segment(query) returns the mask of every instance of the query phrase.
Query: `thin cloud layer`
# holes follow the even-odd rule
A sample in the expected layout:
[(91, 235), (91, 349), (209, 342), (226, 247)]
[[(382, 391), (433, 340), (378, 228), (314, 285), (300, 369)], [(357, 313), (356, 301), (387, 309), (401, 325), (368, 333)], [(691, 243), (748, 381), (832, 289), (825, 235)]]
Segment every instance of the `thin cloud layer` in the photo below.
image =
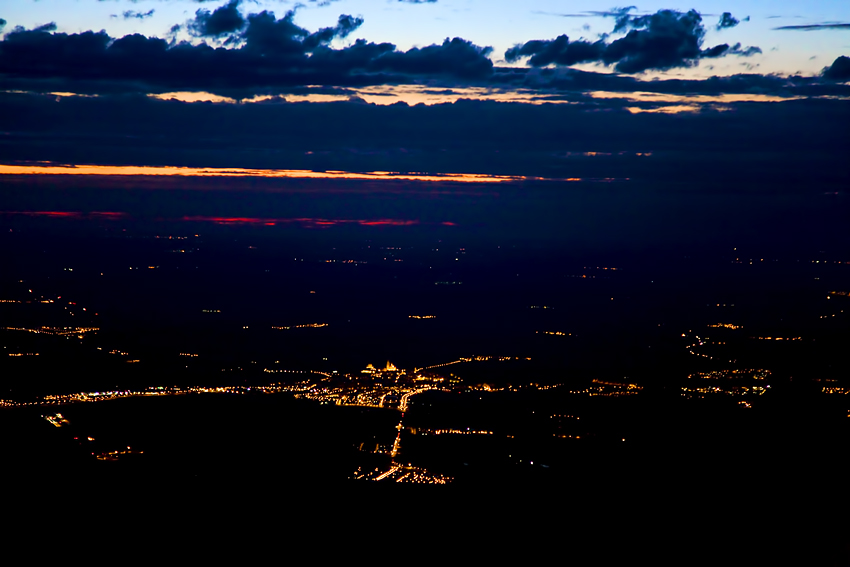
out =
[[(150, 9), (149, 11), (143, 12), (132, 10), (126, 10), (122, 12), (121, 17), (125, 20), (130, 20), (134, 19), (143, 20), (152, 17), (155, 11), (154, 9)], [(116, 14), (114, 14), (109, 17), (114, 18), (120, 17)]]
[(598, 91), (625, 93), (646, 92), (687, 96), (731, 94), (768, 95), (783, 97), (810, 97), (821, 96), (850, 97), (850, 85), (838, 84), (833, 78), (819, 77), (766, 75), (753, 73), (711, 77), (706, 79), (666, 79), (642, 80), (634, 76), (592, 72), (563, 67), (555, 68), (495, 68), (492, 83), (519, 89), (537, 90), (543, 97), (556, 97)]
[(598, 11), (594, 10), (578, 12), (579, 13), (555, 13), (543, 11), (533, 11), (532, 13), (544, 15), (548, 15), (560, 17), (571, 18), (606, 17), (618, 17), (629, 13), (633, 10), (637, 10), (635, 6), (627, 6), (629, 7), (617, 8), (606, 11)]
[(825, 23), (802, 25), (789, 25), (773, 28), (773, 30), (807, 31), (814, 31), (838, 29), (850, 29), (850, 23), (844, 22), (827, 22)]

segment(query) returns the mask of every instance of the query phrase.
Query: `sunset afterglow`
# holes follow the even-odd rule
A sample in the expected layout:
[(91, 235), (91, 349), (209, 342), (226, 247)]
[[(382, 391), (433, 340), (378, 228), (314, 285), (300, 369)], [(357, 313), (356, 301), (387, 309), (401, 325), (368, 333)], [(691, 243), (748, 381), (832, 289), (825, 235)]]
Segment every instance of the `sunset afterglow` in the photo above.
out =
[[(495, 175), (466, 173), (462, 174), (450, 173), (436, 175), (389, 172), (385, 171), (361, 172), (257, 169), (237, 168), (202, 168), (155, 166), (56, 165), (18, 165), (0, 164), (0, 175), (86, 175), (109, 176), (175, 176), (198, 177), (253, 177), (307, 179), (385, 180), (403, 181), (472, 183), (502, 183), (545, 179), (540, 177)], [(566, 178), (557, 181), (578, 182), (582, 178)]]

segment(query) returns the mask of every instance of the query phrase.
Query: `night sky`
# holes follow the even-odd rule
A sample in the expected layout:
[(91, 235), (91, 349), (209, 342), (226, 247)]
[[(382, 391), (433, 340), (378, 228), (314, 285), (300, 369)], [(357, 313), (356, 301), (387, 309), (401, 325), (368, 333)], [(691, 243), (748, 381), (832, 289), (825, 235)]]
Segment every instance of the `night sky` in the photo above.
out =
[[(0, 344), (0, 431), (0, 450), (50, 478), (65, 466), (92, 482), (123, 480), (100, 462), (124, 459), (132, 438), (146, 448), (138, 470), (129, 456), (127, 480), (258, 482), (324, 486), (345, 479), (425, 478), (426, 469), (455, 477), (461, 487), (539, 486), (542, 493), (584, 498), (589, 509), (603, 510), (602, 539), (613, 533), (597, 494), (620, 506), (629, 493), (656, 502), (650, 483), (670, 503), (710, 502), (709, 486), (736, 512), (755, 494), (774, 507), (790, 487), (827, 519), (850, 431), (847, 343), (850, 288), (850, 166), (850, 3), (842, 0), (657, 3), (618, 7), (589, 0), (255, 0), (4, 0), (0, 6)], [(248, 391), (286, 372), (324, 376), (300, 390), (284, 380), (268, 399)], [(471, 427), (492, 428), (498, 441), (442, 440)], [(363, 367), (386, 362), (384, 384), (363, 377)], [(73, 426), (40, 414), (62, 406)], [(138, 392), (172, 395), (159, 405)]]

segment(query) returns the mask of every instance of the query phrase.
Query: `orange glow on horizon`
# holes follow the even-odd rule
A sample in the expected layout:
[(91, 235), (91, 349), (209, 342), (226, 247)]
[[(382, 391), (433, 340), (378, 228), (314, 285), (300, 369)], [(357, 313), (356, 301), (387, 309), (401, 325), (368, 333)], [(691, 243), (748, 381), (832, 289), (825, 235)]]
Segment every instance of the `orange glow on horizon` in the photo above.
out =
[[(274, 101), (291, 104), (304, 103), (324, 103), (349, 101), (352, 95), (362, 99), (370, 104), (381, 106), (403, 102), (411, 106), (422, 104), (427, 106), (453, 103), (461, 99), (481, 101), (528, 104), (532, 105), (557, 104), (579, 105), (583, 102), (579, 99), (551, 97), (549, 93), (533, 88), (500, 88), (471, 86), (438, 88), (428, 84), (406, 84), (402, 85), (378, 85), (364, 86), (342, 94), (332, 94), (313, 92), (302, 94), (285, 93), (278, 95), (258, 95), (241, 100), (204, 91), (189, 92), (185, 91), (151, 94), (147, 96), (158, 99), (188, 102), (210, 102), (216, 104), (250, 104), (267, 101)], [(637, 84), (647, 83), (648, 91), (637, 90), (632, 92), (608, 91), (587, 91), (591, 97), (599, 99), (615, 99), (696, 105), (713, 103), (752, 102), (777, 102), (805, 98), (801, 96), (783, 96), (754, 93), (729, 93), (710, 95), (661, 93), (652, 91), (652, 80), (667, 78), (664, 74), (649, 75)], [(75, 93), (50, 93), (59, 96), (73, 96)], [(600, 72), (598, 67), (591, 66), (584, 70)], [(309, 88), (317, 88), (321, 85), (308, 85)]]
[(691, 113), (697, 113), (701, 111), (701, 107), (694, 105), (670, 105), (650, 109), (637, 107), (626, 107), (626, 110), (632, 114), (647, 113), (672, 114)]
[[(390, 180), (401, 181), (479, 183), (498, 183), (537, 180), (550, 180), (545, 178), (525, 176), (516, 176), (467, 173), (426, 174), (390, 172), (386, 171), (360, 172), (230, 168), (201, 168), (162, 166), (114, 166), (92, 165), (57, 165), (47, 162), (43, 165), (18, 165), (0, 164), (0, 175), (87, 175), (110, 176), (175, 176), (198, 177), (250, 177), (312, 179)], [(582, 181), (581, 177), (580, 178), (551, 179), (551, 181)]]

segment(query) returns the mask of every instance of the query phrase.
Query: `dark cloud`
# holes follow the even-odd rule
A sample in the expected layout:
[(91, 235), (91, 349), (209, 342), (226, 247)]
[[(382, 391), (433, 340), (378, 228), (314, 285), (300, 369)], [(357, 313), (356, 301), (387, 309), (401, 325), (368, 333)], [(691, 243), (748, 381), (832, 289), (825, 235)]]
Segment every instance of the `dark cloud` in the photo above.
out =
[(459, 92), (451, 89), (425, 89), (423, 92), (427, 94), (440, 95), (454, 95), (459, 94)]
[(701, 45), (705, 32), (700, 14), (694, 10), (684, 13), (667, 10), (663, 10), (649, 16), (633, 16), (625, 15), (617, 18), (614, 32), (629, 30), (625, 37), (616, 40), (607, 47), (602, 60), (606, 64), (614, 64), (618, 72), (633, 73), (653, 69), (664, 69), (693, 66), (701, 53)]
[[(49, 33), (57, 31), (57, 26), (55, 22), (51, 22), (37, 27), (32, 30), (33, 32), (42, 33)], [(20, 32), (27, 31), (22, 26), (16, 26), (13, 30), (13, 32)]]
[(826, 22), (826, 23), (803, 25), (790, 25), (773, 28), (775, 30), (809, 31), (814, 31), (836, 29), (850, 29), (850, 23), (844, 22)]
[(724, 12), (721, 16), (716, 26), (716, 29), (719, 30), (731, 28), (737, 26), (741, 22), (737, 18), (733, 17), (730, 12)]
[(54, 24), (31, 30), (16, 28), (0, 41), (0, 87), (81, 92), (165, 92), (173, 90), (203, 90), (240, 98), (261, 94), (271, 94), (292, 86), (305, 85), (352, 86), (407, 83), (418, 77), (430, 76), (461, 80), (487, 77), (492, 71), (489, 47), (480, 47), (460, 38), (448, 39), (441, 44), (401, 52), (391, 43), (376, 44), (359, 39), (346, 48), (334, 49), (328, 45), (333, 39), (346, 37), (362, 24), (364, 20), (348, 15), (340, 16), (335, 26), (311, 32), (295, 24), (293, 10), (280, 18), (267, 11), (248, 15), (242, 28), (228, 33), (239, 21), (233, 18), (228, 26), (211, 24), (222, 10), (231, 10), (237, 3), (231, 2), (212, 13), (199, 12), (200, 17), (189, 23), (199, 33), (213, 36), (227, 47), (214, 48), (204, 43), (193, 44), (135, 34), (115, 39), (103, 31), (74, 34), (54, 33)]
[(240, 30), (245, 26), (246, 22), (238, 8), (242, 0), (231, 0), (226, 4), (212, 11), (201, 9), (197, 10), (194, 20), (188, 24), (189, 31), (197, 36), (204, 37), (216, 37), (235, 32)]
[(6, 19), (0, 18), (0, 29), (1, 31), (3, 27), (4, 28), (7, 23)]
[(492, 52), (492, 48), (477, 46), (461, 38), (447, 39), (440, 45), (433, 45), (422, 48), (413, 48), (406, 52), (390, 52), (373, 61), (372, 69), (393, 71), (405, 74), (415, 74), (448, 75), (459, 78), (466, 78), (470, 79), (487, 77), (491, 74), (493, 65), (487, 56)]
[(353, 17), (349, 15), (340, 15), (335, 29), (337, 37), (344, 38), (357, 29), (364, 23), (364, 19), (361, 17)]
[(827, 79), (837, 81), (839, 82), (850, 81), (850, 57), (844, 56), (840, 56), (834, 61), (832, 65), (823, 71), (823, 76)]
[(517, 45), (507, 50), (505, 54), (506, 61), (513, 62), (530, 55), (529, 64), (536, 67), (552, 64), (570, 66), (578, 63), (599, 61), (608, 45), (601, 39), (593, 43), (583, 40), (570, 42), (569, 37), (562, 35), (553, 40), (533, 40), (521, 45)]
[[(121, 13), (124, 20), (137, 19), (142, 20), (147, 18), (152, 17), (155, 11), (154, 9), (151, 9), (146, 12), (142, 12), (131, 10), (127, 10)], [(116, 15), (111, 17), (117, 17)]]
[(754, 55), (763, 53), (759, 47), (755, 46), (749, 46), (743, 49), (740, 43), (736, 43), (726, 54), (748, 57)]
[(356, 91), (348, 88), (327, 86), (296, 86), (285, 90), (282, 94), (293, 95), (302, 95), (319, 94), (326, 95), (349, 96), (356, 94)]
[(364, 20), (360, 17), (354, 17), (350, 15), (339, 15), (337, 26), (323, 28), (307, 36), (304, 41), (305, 48), (312, 50), (321, 45), (326, 45), (336, 38), (344, 38), (351, 34), (363, 24)]
[(720, 57), (725, 55), (729, 52), (730, 48), (729, 44), (721, 44), (705, 50), (701, 52), (701, 58), (711, 58)]
[(295, 11), (288, 11), (284, 17), (278, 19), (273, 12), (264, 11), (259, 13), (249, 14), (247, 18), (248, 24), (241, 36), (245, 43), (243, 50), (259, 54), (284, 57), (295, 55), (304, 55), (306, 51), (303, 40), (310, 35), (308, 31), (294, 23)]
[(765, 75), (751, 73), (700, 79), (659, 79), (648, 81), (625, 75), (589, 72), (570, 68), (502, 68), (496, 67), (490, 83), (505, 89), (522, 90), (541, 93), (572, 94), (597, 91), (618, 92), (625, 96), (635, 91), (680, 95), (710, 95), (733, 94), (768, 95), (783, 97), (827, 96), (850, 97), (850, 85), (845, 85), (825, 82), (817, 77)]
[(705, 50), (701, 54), (701, 58), (713, 58), (731, 55), (736, 55), (746, 57), (762, 53), (760, 48), (751, 46), (749, 47), (743, 48), (741, 43), (737, 43), (730, 47), (728, 44), (721, 44)]
[(340, 15), (336, 26), (323, 28), (312, 33), (294, 23), (295, 11), (289, 11), (284, 17), (277, 19), (273, 12), (264, 11), (260, 13), (247, 15), (247, 26), (239, 37), (244, 41), (244, 47), (247, 51), (269, 55), (284, 56), (303, 55), (329, 43), (335, 38), (344, 38), (357, 29), (363, 23), (363, 19), (345, 15)]
[(615, 17), (614, 33), (625, 33), (624, 37), (608, 42), (607, 36), (592, 42), (583, 39), (571, 42), (565, 34), (553, 40), (535, 40), (514, 46), (505, 52), (505, 59), (510, 63), (528, 55), (530, 65), (537, 67), (551, 64), (568, 66), (584, 62), (594, 62), (614, 66), (617, 71), (625, 73), (636, 73), (654, 69), (662, 70), (696, 65), (701, 58), (731, 55), (749, 56), (761, 52), (757, 47), (742, 48), (739, 44), (733, 47), (721, 45), (703, 50), (702, 45), (706, 31), (700, 14), (694, 10), (684, 13), (671, 10), (663, 10), (647, 15), (632, 15), (630, 7), (607, 13)]

